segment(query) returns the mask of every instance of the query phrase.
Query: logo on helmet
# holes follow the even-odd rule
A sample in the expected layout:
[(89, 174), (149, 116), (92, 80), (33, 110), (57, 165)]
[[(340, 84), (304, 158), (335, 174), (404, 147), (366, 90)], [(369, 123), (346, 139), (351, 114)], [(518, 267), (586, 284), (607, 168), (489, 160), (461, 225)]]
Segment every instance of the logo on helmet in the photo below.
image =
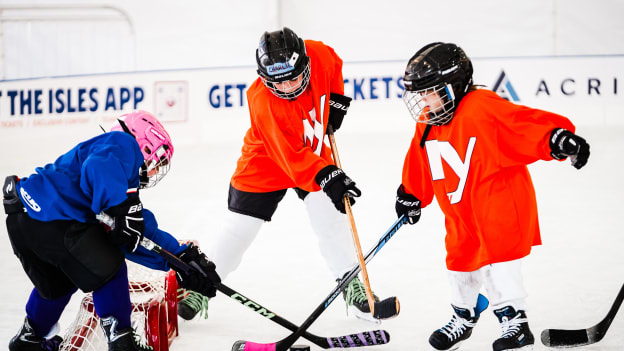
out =
[(167, 139), (155, 129), (154, 128), (150, 128), (150, 132), (157, 137), (162, 141), (164, 141)]
[(291, 71), (294, 70), (294, 66), (289, 63), (291, 62), (279, 62), (266, 67), (268, 74), (274, 76), (278, 74), (286, 73)]

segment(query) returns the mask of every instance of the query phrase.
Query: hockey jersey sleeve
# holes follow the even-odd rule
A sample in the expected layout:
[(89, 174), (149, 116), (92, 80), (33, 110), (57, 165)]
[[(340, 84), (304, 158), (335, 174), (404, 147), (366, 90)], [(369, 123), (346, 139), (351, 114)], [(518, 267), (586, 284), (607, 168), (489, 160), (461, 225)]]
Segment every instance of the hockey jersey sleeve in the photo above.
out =
[(86, 159), (82, 162), (81, 171), (80, 188), (87, 197), (91, 199), (91, 210), (96, 214), (112, 206), (118, 205), (127, 198), (126, 192), (130, 188), (139, 188), (139, 177), (138, 170), (143, 161), (143, 157), (134, 138), (126, 133), (118, 132), (110, 132), (108, 137), (97, 143), (89, 145), (90, 150), (86, 154)]
[(498, 150), (499, 163), (503, 167), (529, 164), (539, 160), (552, 160), (549, 137), (554, 128), (563, 128), (575, 132), (575, 127), (568, 118), (557, 114), (512, 103), (491, 93), (481, 105), (488, 109), (488, 115), (493, 116), (497, 144), (493, 150)]
[(405, 159), (402, 174), (402, 184), (405, 188), (406, 192), (418, 198), (421, 202), (421, 207), (424, 208), (433, 202), (434, 193), (431, 174), (429, 170), (427, 156), (424, 148), (420, 148), (420, 142), (424, 129), (424, 124), (417, 124), (416, 130), (411, 142), (411, 144)]
[[(170, 234), (158, 228), (158, 224), (154, 215), (152, 212), (144, 208), (143, 213), (145, 228), (144, 236), (153, 241), (164, 249), (176, 255), (182, 252), (186, 247), (186, 245), (180, 245), (177, 239)], [(139, 246), (135, 252), (131, 253), (125, 252), (126, 258), (138, 264), (157, 270), (167, 271), (169, 268), (166, 261), (157, 254)]]

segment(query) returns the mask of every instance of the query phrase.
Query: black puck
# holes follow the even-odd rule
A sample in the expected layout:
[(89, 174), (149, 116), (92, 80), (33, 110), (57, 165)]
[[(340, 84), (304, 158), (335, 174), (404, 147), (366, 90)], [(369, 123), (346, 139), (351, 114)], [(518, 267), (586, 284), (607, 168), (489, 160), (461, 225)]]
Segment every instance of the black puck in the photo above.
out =
[(308, 345), (294, 345), (290, 347), (290, 351), (310, 351), (310, 346)]

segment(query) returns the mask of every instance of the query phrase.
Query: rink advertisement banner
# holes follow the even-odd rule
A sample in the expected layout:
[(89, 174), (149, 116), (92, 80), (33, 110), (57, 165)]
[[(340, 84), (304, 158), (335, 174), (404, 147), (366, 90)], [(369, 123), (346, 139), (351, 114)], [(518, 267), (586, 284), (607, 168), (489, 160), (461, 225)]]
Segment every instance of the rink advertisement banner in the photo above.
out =
[[(191, 137), (203, 139), (212, 135), (219, 138), (228, 137), (221, 131), (230, 124), (243, 128), (248, 119), (245, 92), (256, 76), (255, 67), (239, 67), (108, 74), (9, 81), (0, 82), (0, 127), (3, 135), (24, 129), (34, 130), (64, 129), (70, 126), (110, 125), (120, 114), (136, 109), (144, 109), (152, 112), (166, 123), (172, 122), (182, 133), (185, 129)], [(579, 125), (623, 125), (624, 92), (620, 86), (624, 80), (624, 56), (582, 57), (500, 58), (473, 59), (475, 83), (483, 85), (515, 103), (548, 110), (567, 116)], [(354, 131), (379, 131), (379, 124), (373, 122), (381, 115), (390, 118), (404, 119), (408, 116), (401, 98), (403, 87), (401, 78), (406, 62), (405, 61), (344, 63), (345, 94), (353, 98), (351, 114), (357, 114), (358, 124), (350, 123)], [(393, 130), (390, 124), (380, 130)]]

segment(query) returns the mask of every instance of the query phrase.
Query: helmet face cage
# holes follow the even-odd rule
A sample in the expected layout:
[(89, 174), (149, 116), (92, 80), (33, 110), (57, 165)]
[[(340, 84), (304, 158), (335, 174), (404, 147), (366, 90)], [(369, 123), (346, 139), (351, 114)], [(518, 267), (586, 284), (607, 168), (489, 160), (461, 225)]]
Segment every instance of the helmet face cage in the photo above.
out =
[(446, 124), (452, 119), (452, 115), (455, 107), (455, 98), (452, 86), (449, 83), (415, 91), (404, 90), (403, 99), (412, 117), (417, 123), (424, 123), (437, 126)]
[(168, 172), (170, 168), (170, 161), (172, 154), (167, 150), (169, 149), (167, 145), (162, 145), (155, 150), (155, 151), (151, 153), (150, 158), (145, 160), (144, 164), (140, 170), (140, 188), (147, 188), (152, 187), (158, 183)]
[(304, 41), (288, 28), (286, 26), (281, 30), (270, 32), (265, 32), (260, 39), (259, 47), (256, 51), (256, 59), (258, 67), (257, 71), (263, 83), (272, 93), (278, 97), (286, 99), (294, 99), (304, 92), (310, 80), (310, 61), (307, 55)]
[(121, 116), (118, 124), (113, 127), (110, 131), (125, 131), (133, 135), (137, 142), (144, 158), (144, 163), (139, 170), (140, 182), (140, 188), (147, 188), (155, 185), (166, 175), (170, 168), (171, 159), (173, 154), (173, 146), (169, 135), (162, 125), (151, 113), (144, 111), (136, 111)]

